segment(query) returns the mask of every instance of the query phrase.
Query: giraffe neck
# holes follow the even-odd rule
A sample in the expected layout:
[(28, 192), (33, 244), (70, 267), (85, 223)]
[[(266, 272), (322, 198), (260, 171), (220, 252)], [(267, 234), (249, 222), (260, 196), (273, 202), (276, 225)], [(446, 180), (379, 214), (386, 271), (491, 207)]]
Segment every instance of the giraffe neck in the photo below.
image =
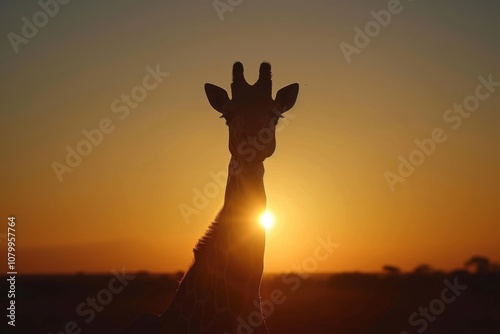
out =
[(259, 215), (265, 211), (266, 207), (266, 197), (263, 178), (264, 176), (264, 168), (263, 163), (249, 163), (242, 159), (232, 157), (228, 169), (228, 180), (226, 188), (223, 212), (228, 215), (232, 215), (230, 222), (236, 224), (248, 222), (258, 219)]
[(241, 273), (243, 277), (229, 277), (229, 281), (244, 282), (244, 285), (240, 292), (242, 300), (251, 304), (259, 293), (261, 280), (264, 267), (265, 231), (259, 223), (259, 218), (266, 208), (266, 197), (263, 180), (264, 174), (264, 168), (263, 163), (248, 163), (233, 157), (229, 165), (228, 182), (226, 188), (224, 207), (221, 212), (222, 229), (227, 233), (228, 239), (227, 251), (228, 255), (228, 265), (232, 270), (231, 272)]
[(242, 319), (246, 321), (251, 313), (257, 312), (261, 316), (262, 324), (254, 329), (254, 334), (267, 333), (261, 312), (260, 301), (260, 285), (262, 276), (265, 244), (265, 231), (258, 223), (258, 218), (266, 207), (266, 198), (263, 180), (264, 172), (263, 163), (248, 163), (232, 157), (229, 166), (228, 177), (223, 208), (205, 235), (198, 243), (195, 249), (195, 260), (182, 281), (171, 305), (161, 316), (162, 325), (165, 333), (203, 333), (208, 332), (235, 333)]

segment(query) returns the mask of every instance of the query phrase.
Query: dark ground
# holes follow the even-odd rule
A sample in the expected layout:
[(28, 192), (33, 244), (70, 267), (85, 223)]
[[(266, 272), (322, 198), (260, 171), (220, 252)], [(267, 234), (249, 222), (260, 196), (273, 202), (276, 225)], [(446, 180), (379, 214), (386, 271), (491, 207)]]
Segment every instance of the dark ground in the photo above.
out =
[[(357, 274), (317, 275), (304, 279), (296, 276), (269, 275), (264, 278), (262, 288), (262, 300), (269, 300), (272, 291), (281, 290), (281, 305), (274, 305), (274, 309), (267, 322), (271, 334), (318, 333), (338, 334), (351, 333), (391, 333), (400, 334), (424, 332), (428, 334), (439, 333), (462, 334), (500, 334), (500, 274), (471, 275), (466, 272), (455, 272), (450, 274), (402, 275), (379, 275)], [(90, 321), (92, 316), (88, 305), (81, 305), (89, 297), (96, 297), (100, 290), (107, 288), (112, 275), (18, 276), (16, 287), (16, 328), (5, 327), (6, 319), (4, 314), (1, 333), (58, 334), (62, 333), (87, 334), (114, 334), (133, 319), (145, 312), (161, 313), (172, 297), (177, 285), (175, 275), (151, 275), (144, 273), (136, 275), (120, 293), (114, 294), (108, 304)], [(445, 280), (468, 286), (454, 301), (448, 304), (432, 300), (441, 299), (441, 292), (446, 287)], [(429, 307), (430, 303), (439, 314), (440, 304), (445, 306), (444, 312), (434, 317), (429, 313), (430, 321), (419, 315), (415, 316), (413, 326), (408, 318), (421, 307)], [(2, 294), (2, 310), (7, 301), (6, 295)], [(453, 299), (453, 293), (448, 291), (445, 297)], [(77, 313), (78, 306), (83, 316)]]

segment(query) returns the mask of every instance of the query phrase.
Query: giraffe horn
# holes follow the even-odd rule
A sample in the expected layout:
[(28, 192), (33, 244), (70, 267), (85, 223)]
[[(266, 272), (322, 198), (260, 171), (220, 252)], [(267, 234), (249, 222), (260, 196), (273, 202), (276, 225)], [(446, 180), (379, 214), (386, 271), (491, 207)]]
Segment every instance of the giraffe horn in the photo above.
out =
[(249, 86), (244, 77), (244, 71), (243, 64), (240, 62), (236, 62), (233, 66), (233, 81), (231, 85), (232, 94), (232, 98), (238, 100), (243, 94), (245, 89)]
[(271, 66), (268, 62), (264, 62), (260, 65), (259, 74), (259, 78), (256, 84), (260, 86), (263, 96), (268, 97), (266, 98), (271, 98), (272, 92), (272, 79)]
[(271, 81), (272, 75), (271, 70), (271, 66), (269, 63), (265, 62), (263, 62), (260, 66), (259, 73), (259, 77), (258, 81), (264, 82), (269, 81)]
[(232, 71), (233, 77), (233, 84), (239, 85), (241, 84), (245, 84), (246, 82), (245, 78), (244, 77), (244, 68), (242, 63), (240, 62), (236, 62), (233, 66), (233, 73)]

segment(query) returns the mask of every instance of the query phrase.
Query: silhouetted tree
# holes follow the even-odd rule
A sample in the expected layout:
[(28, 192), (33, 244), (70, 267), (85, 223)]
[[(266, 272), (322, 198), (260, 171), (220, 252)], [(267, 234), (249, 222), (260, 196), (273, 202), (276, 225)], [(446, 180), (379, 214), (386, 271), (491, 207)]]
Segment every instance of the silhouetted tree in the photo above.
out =
[(493, 264), (490, 264), (490, 271), (497, 274), (500, 274), (500, 264), (495, 263), (491, 263)]
[(384, 265), (382, 269), (386, 274), (393, 275), (397, 275), (401, 272), (399, 268), (394, 266), (388, 265)]
[(466, 268), (468, 268), (471, 266), (475, 267), (475, 272), (478, 274), (482, 274), (486, 273), (490, 271), (490, 261), (487, 257), (479, 256), (472, 256), (465, 264)]
[(432, 267), (430, 265), (426, 264), (421, 264), (414, 269), (413, 273), (419, 275), (428, 275), (432, 273), (433, 271)]

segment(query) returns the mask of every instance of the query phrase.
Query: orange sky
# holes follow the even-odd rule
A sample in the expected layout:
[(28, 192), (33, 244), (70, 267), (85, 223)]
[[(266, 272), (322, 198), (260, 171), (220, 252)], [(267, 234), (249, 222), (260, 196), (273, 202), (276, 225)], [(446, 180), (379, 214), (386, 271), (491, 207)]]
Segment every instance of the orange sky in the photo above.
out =
[[(387, 9), (387, 1), (339, 1), (332, 5), (322, 1), (245, 1), (220, 20), (210, 1), (145, 3), (130, 0), (106, 2), (70, 2), (16, 53), (6, 37), (1, 52), (1, 169), (0, 220), (15, 213), (18, 225), (18, 272), (105, 272), (124, 267), (128, 270), (170, 271), (187, 269), (192, 257), (192, 248), (222, 205), (223, 189), (187, 223), (178, 207), (192, 204), (196, 189), (201, 190), (212, 181), (210, 174), (225, 171), (229, 158), (226, 126), (207, 102), (202, 85), (207, 81), (229, 90), (233, 61), (243, 61), (248, 82), (255, 82), (261, 61), (272, 63), (274, 91), (295, 81), (301, 85), (298, 101), (277, 137), (277, 152), (265, 164), (268, 207), (276, 217), (275, 227), (268, 232), (265, 265), (268, 272), (286, 271), (313, 255), (319, 237), (329, 236), (341, 246), (319, 266), (318, 271), (377, 271), (386, 263), (409, 270), (424, 262), (443, 269), (458, 268), (472, 255), (483, 255), (499, 262), (500, 138), (498, 134), (500, 90), (491, 93), (456, 131), (443, 118), (445, 111), (475, 92), (479, 75), (500, 81), (498, 30), (495, 5), (435, 4), (428, 1), (404, 2), (402, 11), (348, 64), (338, 44), (354, 42), (354, 28), (373, 20), (369, 11)], [(417, 147), (414, 141), (429, 138), (434, 128), (442, 128), (448, 139), (392, 192), (383, 174), (389, 171), (397, 173), (400, 155), (407, 158)], [(53, 169), (53, 162), (65, 163), (67, 145), (75, 149), (84, 138), (82, 131), (96, 129), (104, 118), (113, 127), (71, 173), (64, 173), (61, 183)], [(114, 112), (113, 102), (142, 84), (148, 67), (157, 67), (169, 74), (125, 117), (125, 111)], [(21, 33), (22, 18), (40, 10), (35, 2), (29, 5), (0, 4), (3, 32)]]

